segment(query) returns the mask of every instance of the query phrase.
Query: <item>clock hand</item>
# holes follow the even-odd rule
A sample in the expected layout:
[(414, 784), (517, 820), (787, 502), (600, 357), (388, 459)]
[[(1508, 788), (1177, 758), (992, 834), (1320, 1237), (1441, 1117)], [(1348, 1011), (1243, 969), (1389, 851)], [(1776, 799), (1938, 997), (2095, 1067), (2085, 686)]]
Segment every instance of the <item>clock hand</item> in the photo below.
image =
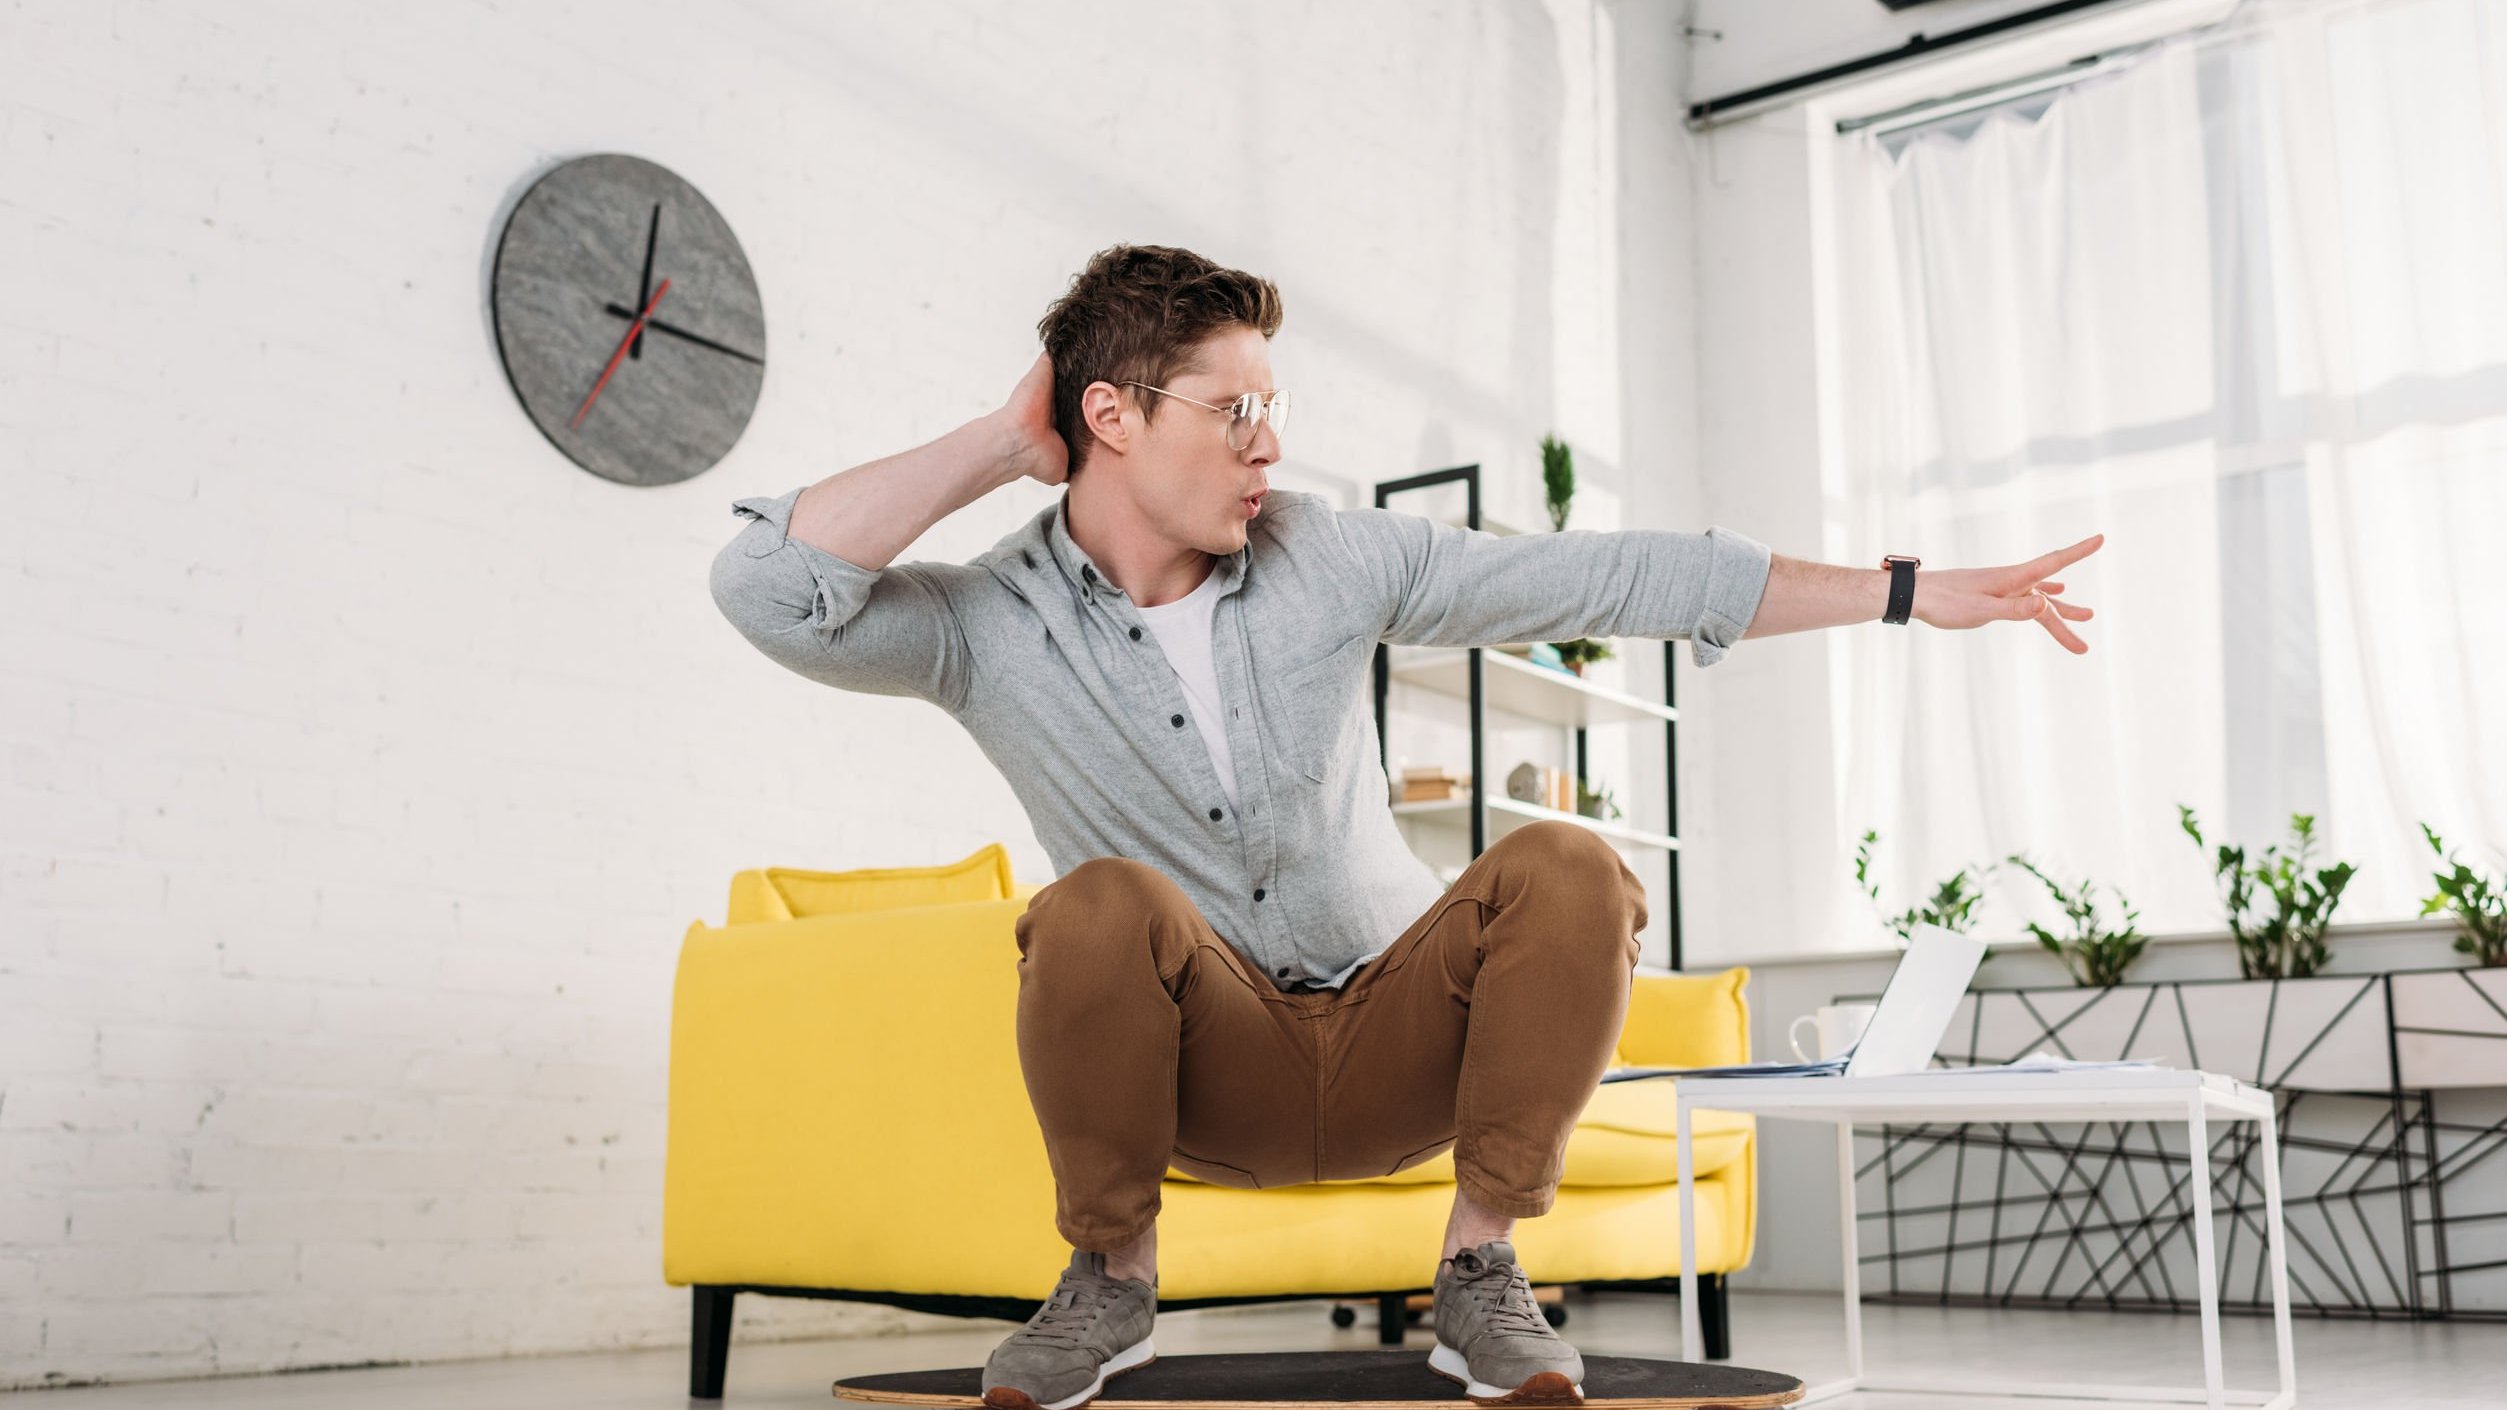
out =
[(632, 342), (642, 331), (647, 320), (670, 286), (670, 280), (665, 277), (653, 292), (642, 313), (637, 316), (627, 333), (609, 359), (600, 377), (570, 422), (570, 429), (578, 428), (584, 417), (600, 394)]
[[(660, 203), (656, 202), (653, 207), (648, 225), (648, 239), (637, 301), (640, 305), (648, 297), (657, 238)], [(642, 339), (640, 333), (634, 340), (630, 353), (631, 357), (640, 360)]]
[[(650, 331), (665, 333), (759, 365), (763, 364), (762, 358), (715, 341), (656, 318), (647, 321)], [(635, 315), (631, 310), (621, 305), (611, 303), (603, 305), (605, 310), (614, 316), (632, 319)]]

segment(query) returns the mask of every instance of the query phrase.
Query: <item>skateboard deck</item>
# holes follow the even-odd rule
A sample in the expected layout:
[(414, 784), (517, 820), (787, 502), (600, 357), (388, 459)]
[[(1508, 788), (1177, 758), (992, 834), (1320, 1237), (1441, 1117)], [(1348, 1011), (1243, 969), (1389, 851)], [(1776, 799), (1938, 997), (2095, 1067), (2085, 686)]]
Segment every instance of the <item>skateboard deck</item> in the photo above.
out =
[[(1300, 1407), (1464, 1407), (1506, 1403), (1470, 1401), (1461, 1386), (1430, 1369), (1424, 1350), (1281, 1352), (1162, 1356), (1109, 1378), (1089, 1405), (1114, 1410), (1232, 1410), (1296, 1410)], [(1779, 1373), (1718, 1364), (1586, 1353), (1582, 1386), (1585, 1406), (1606, 1410), (1743, 1410), (1793, 1404), (1806, 1392), (1802, 1380)], [(981, 1366), (854, 1376), (833, 1383), (836, 1397), (894, 1405), (981, 1407)]]

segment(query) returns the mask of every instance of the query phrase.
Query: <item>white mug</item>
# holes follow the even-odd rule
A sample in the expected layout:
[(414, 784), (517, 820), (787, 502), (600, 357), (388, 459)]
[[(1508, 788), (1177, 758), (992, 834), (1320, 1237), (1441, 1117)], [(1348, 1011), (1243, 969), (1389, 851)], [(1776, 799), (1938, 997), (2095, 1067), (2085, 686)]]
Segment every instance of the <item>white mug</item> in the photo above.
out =
[[(1875, 1004), (1857, 1003), (1821, 1006), (1814, 1014), (1807, 1014), (1795, 1019), (1788, 1029), (1788, 1041), (1797, 1057), (1804, 1061), (1830, 1058), (1846, 1053), (1859, 1041), (1876, 1011)], [(1802, 1028), (1805, 1023), (1813, 1025), (1817, 1053), (1806, 1052), (1800, 1040)]]

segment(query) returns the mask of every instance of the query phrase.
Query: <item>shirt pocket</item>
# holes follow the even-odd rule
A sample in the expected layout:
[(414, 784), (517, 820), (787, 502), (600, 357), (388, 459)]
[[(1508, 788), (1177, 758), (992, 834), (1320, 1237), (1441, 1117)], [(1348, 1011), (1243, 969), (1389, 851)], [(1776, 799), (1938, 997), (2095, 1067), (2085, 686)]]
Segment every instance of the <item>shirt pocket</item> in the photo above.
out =
[(1288, 670), (1266, 689), (1274, 746), (1294, 770), (1317, 784), (1329, 782), (1347, 767), (1364, 734), (1359, 726), (1362, 691), (1375, 642), (1364, 635), (1351, 637), (1319, 658)]

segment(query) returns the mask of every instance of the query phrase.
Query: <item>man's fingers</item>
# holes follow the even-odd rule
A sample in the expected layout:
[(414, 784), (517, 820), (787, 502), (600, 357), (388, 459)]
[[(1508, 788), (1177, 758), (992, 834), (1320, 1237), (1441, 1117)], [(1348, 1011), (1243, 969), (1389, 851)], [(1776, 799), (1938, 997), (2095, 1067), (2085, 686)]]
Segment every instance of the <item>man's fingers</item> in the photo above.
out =
[(2033, 582), (2044, 579), (2096, 551), (2103, 541), (2103, 534), (2093, 536), (2067, 548), (2050, 552), (2022, 566), (2019, 576), (2022, 581)]
[(2065, 618), (2075, 621), (2089, 620), (2094, 614), (2093, 609), (2072, 604), (2050, 597), (2049, 600), (2058, 614)]
[(2064, 590), (2063, 584), (2058, 581), (2042, 581), (2035, 584), (2035, 589), (2050, 596), (2059, 596)]
[(2039, 618), (2050, 634), (2069, 651), (2075, 654), (2085, 654), (2088, 649), (2087, 644), (2062, 623), (2056, 614), (2046, 613)]

